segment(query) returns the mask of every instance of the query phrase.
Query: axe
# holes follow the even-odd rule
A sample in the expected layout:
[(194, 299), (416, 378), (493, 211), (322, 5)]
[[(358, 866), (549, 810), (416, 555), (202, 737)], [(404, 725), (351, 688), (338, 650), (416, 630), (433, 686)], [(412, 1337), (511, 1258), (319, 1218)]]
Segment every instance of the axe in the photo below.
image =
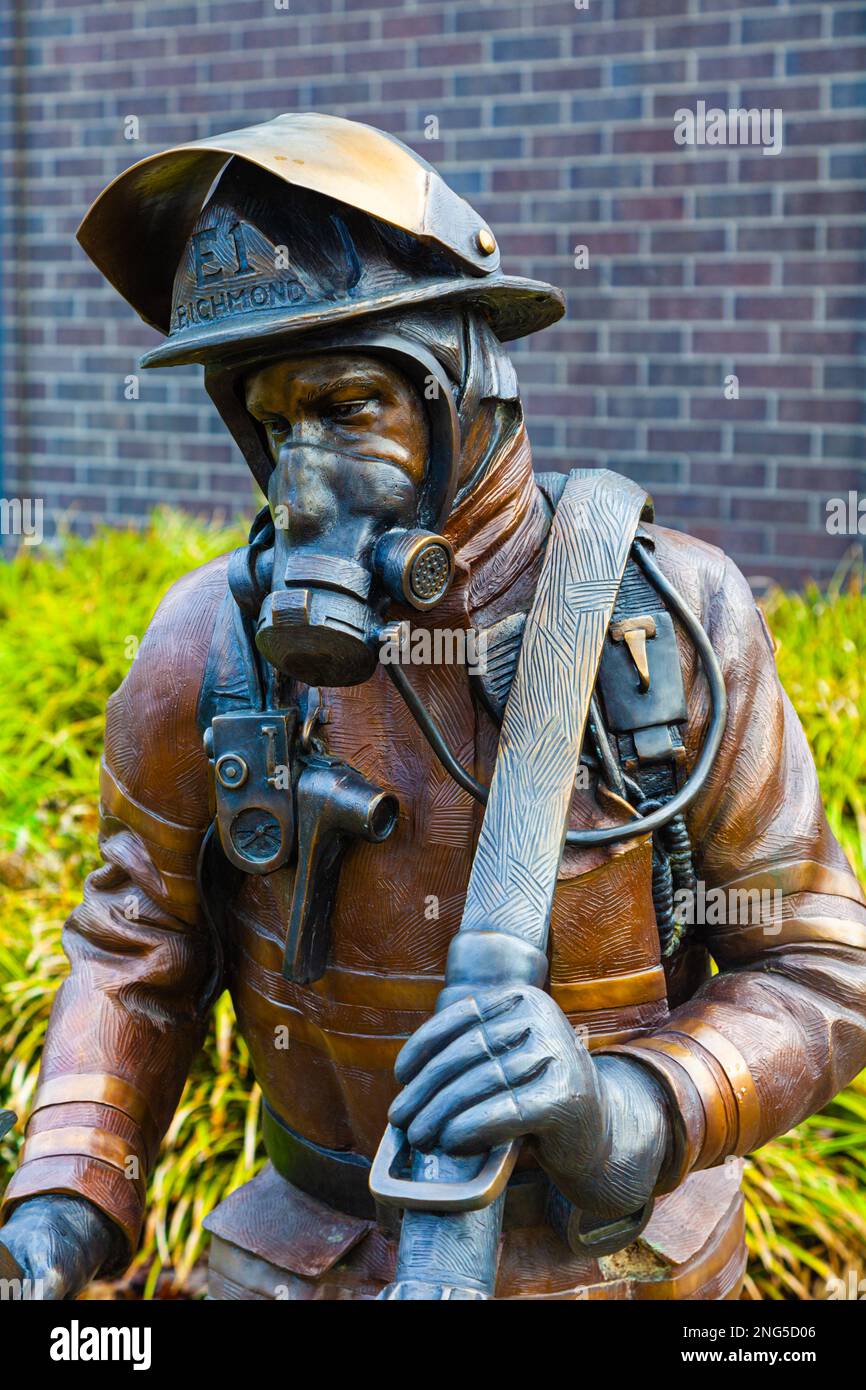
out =
[[(469, 882), (460, 930), (451, 944), (439, 1009), (487, 984), (544, 985), (547, 974), (547, 940), (554, 890), (565, 840), (581, 746), (604, 640), (634, 535), (647, 500), (643, 490), (607, 471), (572, 472), (555, 514), (503, 721), (497, 758)], [(467, 1158), (411, 1152), (402, 1132), (389, 1125), (371, 1170), (370, 1187), (376, 1200), (404, 1208), (396, 1280), (378, 1296), (387, 1301), (493, 1298), (505, 1188), (518, 1155), (519, 1141), (503, 1145), (488, 1154)]]

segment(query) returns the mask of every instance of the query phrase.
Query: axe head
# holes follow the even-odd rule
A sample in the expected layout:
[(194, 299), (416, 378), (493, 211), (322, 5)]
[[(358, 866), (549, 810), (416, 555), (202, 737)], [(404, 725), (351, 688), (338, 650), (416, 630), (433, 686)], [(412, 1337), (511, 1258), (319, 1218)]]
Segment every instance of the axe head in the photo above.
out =
[(0, 1110), (0, 1140), (4, 1137), (16, 1122), (17, 1117), (14, 1112), (6, 1110)]

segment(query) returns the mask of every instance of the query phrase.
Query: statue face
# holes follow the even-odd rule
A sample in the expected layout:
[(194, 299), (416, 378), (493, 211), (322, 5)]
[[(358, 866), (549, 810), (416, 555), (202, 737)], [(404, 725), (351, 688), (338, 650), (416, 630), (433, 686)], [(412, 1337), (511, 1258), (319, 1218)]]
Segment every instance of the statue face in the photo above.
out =
[[(287, 358), (254, 371), (245, 382), (245, 407), (263, 430), (274, 465), (268, 484), (268, 499), (275, 529), (272, 588), (260, 611), (255, 641), (265, 658), (285, 673), (312, 685), (351, 684), (370, 677), (377, 661), (375, 640), (385, 594), (380, 575), (400, 570), (394, 581), (399, 589), (418, 561), (417, 545), (430, 545), (430, 533), (416, 531), (430, 448), (426, 408), (417, 388), (394, 367), (371, 354), (331, 352)], [(440, 538), (435, 538), (442, 583), (450, 566)], [(417, 571), (426, 582), (429, 567)]]
[(424, 478), (428, 454), (428, 431), (425, 410), (416, 390), (396, 368), (370, 355), (334, 352), (288, 358), (255, 371), (245, 382), (246, 409), (265, 429), (272, 458), (277, 465), (282, 449), (308, 445), (350, 457), (397, 465), (417, 486)]

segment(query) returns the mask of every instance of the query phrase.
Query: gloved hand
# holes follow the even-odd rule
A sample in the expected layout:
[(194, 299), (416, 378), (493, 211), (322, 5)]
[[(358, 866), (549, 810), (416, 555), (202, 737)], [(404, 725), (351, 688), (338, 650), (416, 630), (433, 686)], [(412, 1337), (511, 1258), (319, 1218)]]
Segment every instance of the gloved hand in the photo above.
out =
[(119, 1228), (95, 1206), (85, 1199), (60, 1193), (28, 1198), (16, 1208), (0, 1231), (0, 1246), (5, 1246), (21, 1270), (22, 1275), (38, 1288), (41, 1280), (41, 1297), (46, 1300), (74, 1299), (103, 1268), (122, 1268), (129, 1256), (125, 1238)]
[(631, 1059), (610, 1056), (594, 1060), (549, 994), (529, 986), (484, 989), (449, 1006), (423, 1024), (402, 1048), (394, 1070), (404, 1088), (391, 1106), (389, 1118), (422, 1151), (437, 1148), (454, 1155), (479, 1153), (518, 1137), (531, 1136), (539, 1159), (558, 1189), (580, 1210), (609, 1220), (632, 1214), (644, 1206), (658, 1185), (673, 1147), (665, 1093), (649, 1072)]

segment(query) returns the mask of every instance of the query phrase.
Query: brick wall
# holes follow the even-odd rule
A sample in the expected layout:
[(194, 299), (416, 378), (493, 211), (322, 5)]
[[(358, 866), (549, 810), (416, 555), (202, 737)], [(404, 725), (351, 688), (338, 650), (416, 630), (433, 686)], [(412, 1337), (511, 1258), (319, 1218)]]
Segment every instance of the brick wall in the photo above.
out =
[[(826, 500), (855, 490), (865, 494), (863, 372), (866, 7), (859, 1), (593, 0), (581, 11), (572, 2), (291, 0), (284, 11), (271, 0), (15, 0), (3, 22), (3, 62), (16, 65), (1, 106), (8, 219), (3, 250), (6, 386), (4, 495), (43, 496), (52, 519), (70, 512), (77, 527), (139, 519), (165, 498), (200, 511), (249, 509), (251, 485), (192, 368), (142, 374), (139, 400), (125, 400), (125, 381), (154, 337), (100, 279), (72, 238), (81, 213), (111, 176), (154, 149), (295, 109), (320, 109), (380, 124), (421, 150), (491, 222), (503, 246), (505, 269), (558, 282), (568, 293), (568, 319), (515, 351), (538, 467), (605, 465), (637, 477), (653, 491), (661, 518), (723, 544), (753, 577), (828, 574), (852, 539), (826, 532)], [(775, 158), (754, 147), (676, 145), (673, 112), (706, 105), (783, 108), (785, 146)], [(140, 139), (126, 140), (124, 118), (138, 116)], [(739, 399), (726, 399), (724, 382), (739, 381)], [(588, 265), (575, 267), (577, 246), (587, 247)]]

